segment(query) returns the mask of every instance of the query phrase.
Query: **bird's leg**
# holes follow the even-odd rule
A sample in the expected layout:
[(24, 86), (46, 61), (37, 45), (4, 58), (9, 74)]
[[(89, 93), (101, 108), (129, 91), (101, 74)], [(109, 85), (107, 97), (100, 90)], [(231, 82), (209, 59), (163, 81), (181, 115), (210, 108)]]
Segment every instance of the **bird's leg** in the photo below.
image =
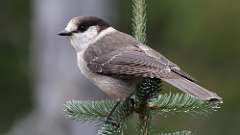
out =
[(112, 118), (111, 117), (115, 114), (113, 114), (119, 106), (120, 109), (126, 109), (130, 111), (130, 113), (132, 109), (133, 111), (133, 108), (127, 108), (129, 107), (125, 108), (125, 105), (131, 104), (129, 105), (134, 106), (134, 100), (132, 100), (132, 96), (136, 93), (134, 92), (132, 93), (124, 100), (118, 100), (116, 104), (114, 106), (111, 111), (106, 118), (106, 123), (113, 121), (112, 120)]
[(107, 115), (106, 122), (107, 122), (109, 118), (110, 120), (110, 118), (115, 110), (116, 110), (117, 106), (121, 103), (121, 100), (118, 100), (116, 104), (114, 106), (109, 114)]

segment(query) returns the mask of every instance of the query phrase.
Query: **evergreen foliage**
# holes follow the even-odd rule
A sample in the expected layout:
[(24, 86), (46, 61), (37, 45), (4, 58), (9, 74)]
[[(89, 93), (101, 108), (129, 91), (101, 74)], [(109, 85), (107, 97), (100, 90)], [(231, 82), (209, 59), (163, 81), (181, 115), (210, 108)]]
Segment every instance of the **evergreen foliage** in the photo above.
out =
[(138, 41), (140, 41), (140, 42), (145, 44), (146, 42), (146, 4), (145, 0), (133, 0), (133, 17), (132, 24), (133, 30), (133, 34)]
[(86, 122), (97, 121), (101, 121), (105, 119), (106, 116), (107, 118), (108, 113), (111, 112), (115, 102), (113, 101), (108, 100), (104, 101), (77, 101), (74, 100), (66, 102), (64, 111), (67, 118), (73, 119), (74, 120)]
[[(139, 114), (139, 117), (141, 117), (140, 108), (136, 105), (140, 102), (134, 98), (136, 98), (135, 94), (124, 101), (113, 101), (109, 100), (97, 101), (68, 101), (65, 105), (65, 110), (66, 117), (75, 120), (85, 122), (100, 122), (104, 123), (100, 130), (98, 132), (99, 135), (108, 135), (117, 133), (121, 132), (125, 121), (129, 116), (135, 112)], [(197, 98), (187, 94), (173, 94), (164, 94), (154, 98), (148, 101), (145, 107), (145, 112), (148, 116), (143, 118), (139, 123), (140, 124), (139, 128), (140, 134), (146, 135), (149, 130), (144, 130), (145, 128), (149, 129), (150, 125), (151, 117), (156, 115), (163, 116), (167, 116), (180, 113), (180, 114), (195, 115), (201, 115), (205, 116), (210, 113), (217, 111), (219, 108), (218, 104), (214, 104), (209, 102), (205, 102)], [(159, 135), (186, 135), (190, 134), (190, 131), (181, 131), (170, 134), (171, 133), (163, 134)]]

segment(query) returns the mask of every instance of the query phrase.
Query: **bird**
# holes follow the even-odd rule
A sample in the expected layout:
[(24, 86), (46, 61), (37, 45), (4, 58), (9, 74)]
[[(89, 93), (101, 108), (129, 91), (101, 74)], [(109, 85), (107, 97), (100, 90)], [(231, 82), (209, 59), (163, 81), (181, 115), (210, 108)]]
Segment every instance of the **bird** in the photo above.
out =
[(67, 24), (64, 30), (57, 35), (68, 37), (70, 40), (71, 46), (75, 49), (77, 60), (77, 64), (82, 74), (102, 91), (112, 98), (117, 99), (124, 99), (134, 92), (139, 82), (145, 78), (157, 78), (171, 85), (184, 92), (204, 101), (222, 101), (222, 98), (215, 93), (197, 84), (195, 80), (178, 66), (169, 60), (164, 56), (150, 47), (138, 41), (130, 35), (117, 30), (104, 20), (98, 17), (92, 16), (78, 16), (72, 18)]

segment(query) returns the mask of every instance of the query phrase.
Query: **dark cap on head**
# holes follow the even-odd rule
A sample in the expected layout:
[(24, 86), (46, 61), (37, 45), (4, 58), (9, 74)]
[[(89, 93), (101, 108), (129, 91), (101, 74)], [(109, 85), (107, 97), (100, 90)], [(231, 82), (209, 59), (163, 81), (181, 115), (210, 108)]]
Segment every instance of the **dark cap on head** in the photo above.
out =
[(109, 27), (110, 25), (108, 23), (101, 19), (97, 17), (91, 16), (80, 16), (72, 18), (68, 24), (69, 25), (73, 26), (74, 28), (69, 31), (64, 31), (59, 33), (58, 35), (65, 36), (71, 36), (73, 32), (74, 33), (83, 32), (87, 30), (89, 27), (93, 26), (97, 26), (98, 28), (98, 32), (100, 32), (105, 29)]

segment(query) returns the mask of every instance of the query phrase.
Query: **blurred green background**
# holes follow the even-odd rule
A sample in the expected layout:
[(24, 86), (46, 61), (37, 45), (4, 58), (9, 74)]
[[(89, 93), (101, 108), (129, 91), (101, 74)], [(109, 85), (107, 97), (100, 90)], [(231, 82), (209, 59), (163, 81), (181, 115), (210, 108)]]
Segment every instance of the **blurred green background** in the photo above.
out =
[[(197, 79), (199, 83), (208, 88), (216, 91), (225, 100), (222, 109), (206, 118), (190, 117), (192, 118), (174, 116), (170, 118), (157, 118), (152, 127), (156, 127), (161, 131), (173, 131), (181, 129), (191, 129), (195, 134), (216, 135), (238, 134), (240, 126), (240, 91), (238, 90), (240, 87), (240, 59), (240, 0), (235, 0), (148, 0), (148, 24), (147, 28), (148, 38), (148, 45), (156, 49), (173, 61)], [(15, 121), (26, 115), (32, 110), (32, 76), (29, 61), (30, 57), (31, 25), (31, 0), (9, 0), (0, 2), (0, 52), (1, 56), (0, 77), (0, 134), (6, 132)], [(115, 25), (116, 28), (124, 32), (131, 33), (131, 1), (118, 1), (119, 18)]]
[(0, 130), (0, 134), (2, 134), (9, 129), (12, 124), (18, 119), (26, 115), (30, 111), (32, 106), (31, 99), (31, 72), (29, 66), (29, 56), (30, 40), (31, 36), (30, 31), (30, 18), (31, 14), (30, 9), (30, 0), (9, 0), (5, 1), (0, 1), (0, 19), (1, 17), (0, 26), (0, 62), (1, 60), (0, 69)]

